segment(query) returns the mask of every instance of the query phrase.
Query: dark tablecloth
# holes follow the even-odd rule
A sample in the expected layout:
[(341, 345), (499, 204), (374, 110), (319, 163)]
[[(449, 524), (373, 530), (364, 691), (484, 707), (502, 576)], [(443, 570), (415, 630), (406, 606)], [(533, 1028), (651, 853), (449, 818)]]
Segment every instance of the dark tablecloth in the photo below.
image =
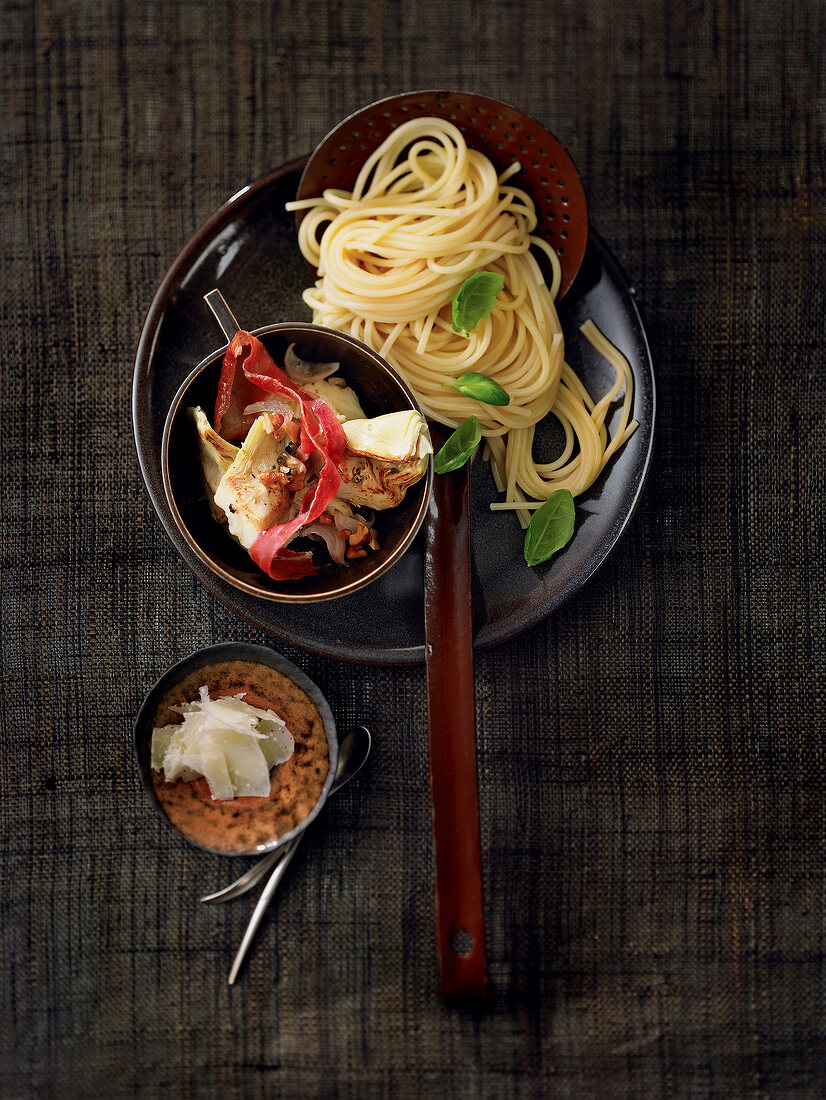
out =
[[(2, 578), (2, 1005), (0, 1093), (4, 1097), (387, 1097), (822, 1096), (826, 992), (824, 831), (824, 326), (826, 9), (822, 3), (504, 2), (85, 3), (5, 0), (2, 39)], [(571, 150), (586, 184), (592, 220), (629, 273), (645, 316), (657, 368), (659, 429), (644, 499), (609, 562), (578, 595), (538, 627), (476, 659), (480, 789), (491, 1003), (483, 1014), (444, 1007), (438, 995), (423, 669), (353, 666), (273, 641), (220, 604), (177, 556), (154, 514), (135, 459), (130, 416), (131, 365), (144, 313), (162, 273), (190, 234), (223, 200), (272, 167), (307, 152), (345, 114), (388, 93), (436, 85), (480, 92), (515, 103), (546, 123)], [(146, 689), (173, 661), (225, 638), (271, 643), (319, 682), (342, 728), (359, 719), (373, 728), (375, 754), (362, 776), (332, 801), (289, 872), (237, 987), (225, 980), (253, 902), (200, 907), (198, 895), (229, 880), (226, 860), (187, 848), (151, 814), (132, 759), (131, 724)]]

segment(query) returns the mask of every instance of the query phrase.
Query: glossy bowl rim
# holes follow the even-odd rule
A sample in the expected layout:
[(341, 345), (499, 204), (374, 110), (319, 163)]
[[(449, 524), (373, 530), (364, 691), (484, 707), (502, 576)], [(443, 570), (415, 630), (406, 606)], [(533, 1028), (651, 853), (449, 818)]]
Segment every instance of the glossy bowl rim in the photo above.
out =
[[(213, 854), (232, 857), (264, 855), (285, 845), (302, 832), (319, 814), (333, 786), (338, 762), (339, 746), (336, 722), (329, 704), (317, 684), (305, 673), (277, 651), (266, 646), (243, 642), (223, 642), (197, 650), (168, 668), (147, 691), (136, 716), (133, 727), (133, 746), (142, 785), (155, 811), (167, 826), (194, 848)], [(151, 723), (160, 700), (166, 691), (191, 671), (208, 667), (225, 660), (243, 660), (264, 665), (281, 673), (305, 692), (321, 714), (329, 751), (329, 770), (319, 798), (307, 817), (293, 829), (265, 845), (241, 851), (229, 851), (202, 844), (190, 837), (176, 826), (165, 813), (153, 788), (148, 754), (151, 737)]]
[[(295, 604), (318, 603), (347, 596), (367, 586), (394, 566), (409, 548), (422, 526), (430, 504), (434, 474), (432, 457), (428, 464), (422, 499), (404, 538), (394, 552), (363, 576), (324, 594), (276, 592), (242, 580), (216, 562), (192, 535), (179, 510), (171, 484), (169, 465), (169, 450), (172, 427), (190, 387), (204, 371), (225, 353), (225, 348), (208, 354), (182, 382), (171, 403), (165, 419), (161, 442), (160, 461), (162, 483), (167, 504), (177, 531), (188, 547), (219, 579), (252, 596), (276, 602)], [(412, 410), (424, 415), (411, 389), (396, 371), (378, 353), (349, 334), (309, 322), (285, 321), (272, 323), (249, 331), (253, 336), (260, 337), (276, 332), (323, 333), (342, 341), (369, 358), (390, 376), (406, 396)]]

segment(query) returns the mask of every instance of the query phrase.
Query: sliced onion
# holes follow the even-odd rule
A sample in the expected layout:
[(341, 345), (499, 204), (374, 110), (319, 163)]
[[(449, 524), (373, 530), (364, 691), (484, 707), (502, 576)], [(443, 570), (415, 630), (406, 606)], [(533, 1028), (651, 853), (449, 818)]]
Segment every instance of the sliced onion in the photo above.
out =
[(359, 519), (354, 513), (352, 506), (348, 502), (333, 497), (327, 507), (327, 513), (330, 515), (337, 531), (346, 531), (350, 535), (354, 535), (359, 526)]
[(311, 382), (325, 379), (337, 371), (340, 364), (336, 362), (320, 363), (301, 359), (295, 352), (295, 343), (288, 345), (285, 355), (284, 364), (286, 373), (291, 380), (299, 384), (305, 384)]
[(296, 415), (297, 411), (297, 405), (291, 402), (273, 395), (261, 401), (246, 406), (244, 410), (244, 415), (258, 415), (262, 413), (279, 413), (290, 419)]
[(340, 511), (333, 512), (334, 525), (337, 531), (346, 531), (350, 534), (354, 534), (358, 528), (358, 520), (354, 515), (345, 513)]
[(341, 538), (333, 524), (312, 523), (301, 529), (301, 536), (309, 536), (314, 535), (324, 540), (331, 557), (334, 562), (339, 565), (346, 564), (345, 555), (348, 545), (347, 540)]
[(338, 530), (346, 530), (350, 535), (357, 531), (359, 524), (363, 524), (372, 531), (375, 520), (374, 514), (371, 510), (363, 508), (357, 513), (349, 502), (334, 498), (327, 507), (326, 512), (332, 516), (334, 524)]

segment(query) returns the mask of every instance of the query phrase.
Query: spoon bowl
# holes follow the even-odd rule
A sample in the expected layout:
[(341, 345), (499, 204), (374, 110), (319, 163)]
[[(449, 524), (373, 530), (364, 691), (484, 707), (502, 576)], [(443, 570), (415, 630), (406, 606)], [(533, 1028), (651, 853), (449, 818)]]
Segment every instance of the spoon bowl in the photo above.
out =
[[(452, 122), (463, 134), (468, 146), (486, 155), (500, 173), (518, 161), (521, 170), (511, 181), (528, 193), (534, 202), (538, 220), (535, 234), (552, 244), (563, 270), (557, 300), (568, 292), (582, 264), (588, 239), (588, 221), (586, 195), (576, 166), (564, 146), (540, 122), (512, 105), (482, 95), (443, 90), (424, 90), (400, 94), (377, 101), (355, 112), (333, 129), (314, 150), (300, 178), (297, 199), (315, 198), (327, 188), (352, 190), (364, 161), (397, 127), (415, 117), (438, 117)], [(296, 214), (298, 225), (307, 213), (300, 210)]]

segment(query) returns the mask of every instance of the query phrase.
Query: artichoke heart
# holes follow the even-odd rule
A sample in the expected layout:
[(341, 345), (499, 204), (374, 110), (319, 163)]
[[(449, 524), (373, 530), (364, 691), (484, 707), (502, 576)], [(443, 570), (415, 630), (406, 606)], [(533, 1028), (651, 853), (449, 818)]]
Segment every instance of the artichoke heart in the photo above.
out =
[(424, 418), (418, 412), (401, 411), (374, 418), (347, 422), (342, 426), (348, 442), (339, 467), (343, 480), (337, 497), (358, 507), (383, 510), (399, 506), (409, 488), (424, 476), (432, 446)]
[(340, 421), (345, 422), (357, 419), (364, 418), (365, 414), (354, 391), (348, 386), (343, 383), (343, 379), (333, 380), (319, 379), (311, 382), (302, 383), (302, 387), (324, 401), (334, 409)]
[(270, 430), (269, 417), (265, 414), (255, 419), (236, 457), (224, 474), (214, 495), (215, 502), (226, 518), (230, 533), (248, 550), (262, 532), (276, 523), (288, 519), (293, 495), (288, 485), (290, 467), (285, 451), (288, 441), (285, 434)]
[(420, 413), (412, 410), (403, 410), (368, 419), (356, 419), (346, 422), (343, 427), (347, 442), (347, 448), (353, 453), (376, 459), (400, 462), (423, 458), (433, 452), (425, 420)]
[(211, 510), (215, 519), (222, 523), (226, 521), (223, 510), (216, 505), (214, 497), (222, 478), (238, 454), (238, 448), (225, 440), (212, 428), (202, 407), (190, 407), (187, 411), (194, 423), (198, 434), (202, 476)]

